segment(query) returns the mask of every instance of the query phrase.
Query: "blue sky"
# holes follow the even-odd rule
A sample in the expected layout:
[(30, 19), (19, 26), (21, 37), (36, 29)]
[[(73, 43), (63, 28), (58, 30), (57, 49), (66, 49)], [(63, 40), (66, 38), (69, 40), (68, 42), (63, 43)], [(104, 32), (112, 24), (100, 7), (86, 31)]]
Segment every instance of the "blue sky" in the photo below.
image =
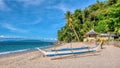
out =
[(72, 12), (76, 9), (83, 9), (96, 2), (96, 0), (0, 0), (0, 37), (14, 37), (31, 38), (53, 38), (53, 39), (57, 38), (57, 31), (62, 27), (65, 25), (65, 13), (66, 11), (70, 11)]

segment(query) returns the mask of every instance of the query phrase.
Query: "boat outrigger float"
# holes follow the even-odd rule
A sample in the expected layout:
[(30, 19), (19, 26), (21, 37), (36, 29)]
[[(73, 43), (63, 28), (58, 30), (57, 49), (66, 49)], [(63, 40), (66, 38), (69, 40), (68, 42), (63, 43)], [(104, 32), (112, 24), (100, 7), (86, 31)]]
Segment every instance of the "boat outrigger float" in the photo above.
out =
[(56, 51), (58, 50), (54, 51), (46, 51), (39, 48), (36, 48), (46, 56), (60, 56), (65, 55), (76, 54), (80, 54), (92, 52), (96, 52), (100, 50), (102, 45), (102, 41), (100, 44), (95, 46), (96, 47), (87, 47), (83, 48), (79, 49), (81, 48), (75, 49), (75, 47), (72, 51), (71, 49), (69, 50), (60, 50)]

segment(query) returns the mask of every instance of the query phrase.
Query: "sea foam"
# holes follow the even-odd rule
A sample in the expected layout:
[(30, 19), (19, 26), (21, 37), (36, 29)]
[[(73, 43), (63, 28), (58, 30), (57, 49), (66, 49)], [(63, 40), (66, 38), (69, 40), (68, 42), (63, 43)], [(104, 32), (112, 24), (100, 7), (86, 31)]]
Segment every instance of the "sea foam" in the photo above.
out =
[(27, 51), (31, 50), (29, 49), (23, 49), (21, 50), (10, 51), (4, 52), (0, 52), (0, 56), (3, 55), (11, 54), (24, 52)]

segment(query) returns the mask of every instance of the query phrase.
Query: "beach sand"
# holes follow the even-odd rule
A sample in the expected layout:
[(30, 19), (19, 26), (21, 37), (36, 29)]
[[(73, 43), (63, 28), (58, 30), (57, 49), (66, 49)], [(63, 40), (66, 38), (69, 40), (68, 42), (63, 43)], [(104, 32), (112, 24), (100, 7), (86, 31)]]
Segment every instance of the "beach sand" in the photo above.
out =
[[(55, 60), (51, 60), (52, 57), (43, 57), (42, 53), (38, 51), (27, 52), (25, 53), (16, 54), (5, 56), (1, 56), (0, 59), (0, 68), (119, 68), (120, 66), (120, 48), (112, 46), (104, 46), (104, 49), (96, 55), (79, 56), (75, 56), (67, 58)], [(72, 44), (73, 46), (71, 47), (79, 47), (86, 44), (81, 43), (74, 43)], [(57, 49), (65, 47), (70, 47), (70, 45), (69, 44), (65, 44), (61, 46), (57, 46), (55, 49)], [(55, 48), (51, 48), (53, 49)]]

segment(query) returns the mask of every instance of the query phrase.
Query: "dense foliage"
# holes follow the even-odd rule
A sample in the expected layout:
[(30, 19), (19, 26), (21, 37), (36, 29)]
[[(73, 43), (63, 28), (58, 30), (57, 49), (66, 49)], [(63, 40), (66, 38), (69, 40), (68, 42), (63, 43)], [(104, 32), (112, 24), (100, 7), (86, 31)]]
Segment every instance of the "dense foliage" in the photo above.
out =
[(59, 30), (58, 33), (58, 40), (60, 41), (64, 41), (68, 42), (71, 38), (73, 42), (74, 41), (82, 41), (83, 39), (84, 34), (90, 30), (93, 29), (96, 31), (100, 33), (109, 33), (107, 32), (113, 33), (115, 34), (120, 33), (120, 0), (109, 0), (104, 2), (100, 2), (97, 0), (97, 2), (95, 4), (91, 5), (83, 10), (79, 9), (75, 10), (74, 13), (72, 13), (69, 11), (67, 11), (65, 15), (66, 17), (65, 16), (66, 20), (66, 25)]

